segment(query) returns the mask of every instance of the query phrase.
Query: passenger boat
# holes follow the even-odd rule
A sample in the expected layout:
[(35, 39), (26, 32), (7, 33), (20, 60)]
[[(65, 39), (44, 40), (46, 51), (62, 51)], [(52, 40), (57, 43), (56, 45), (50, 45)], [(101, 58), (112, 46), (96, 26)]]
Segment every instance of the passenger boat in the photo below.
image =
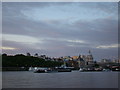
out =
[(48, 73), (53, 71), (49, 68), (47, 68), (35, 67), (34, 69), (34, 73)]
[(73, 68), (74, 67), (55, 67), (54, 69), (48, 68), (36, 67), (35, 67), (33, 71), (35, 72), (33, 73), (46, 73), (59, 72), (71, 72)]
[(74, 67), (69, 67), (63, 66), (65, 67), (57, 67), (54, 69), (58, 72), (71, 72)]

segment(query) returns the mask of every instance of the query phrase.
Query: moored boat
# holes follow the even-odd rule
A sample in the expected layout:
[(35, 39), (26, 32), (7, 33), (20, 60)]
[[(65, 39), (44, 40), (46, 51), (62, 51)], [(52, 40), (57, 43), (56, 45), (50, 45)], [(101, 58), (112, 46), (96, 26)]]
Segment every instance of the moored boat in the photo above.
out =
[(80, 68), (79, 71), (82, 72), (84, 71), (83, 68)]
[(59, 72), (71, 72), (73, 68), (74, 67), (61, 67), (49, 68), (38, 67), (34, 67), (34, 71), (33, 69), (34, 73), (46, 73)]
[(58, 67), (57, 72), (71, 72), (72, 70), (68, 68), (59, 68)]
[(49, 68), (47, 68), (35, 67), (34, 69), (34, 73), (48, 73), (53, 71)]
[(73, 68), (74, 67), (70, 67), (62, 66), (64, 67), (60, 66), (62, 67), (57, 67), (54, 69), (58, 72), (71, 72)]

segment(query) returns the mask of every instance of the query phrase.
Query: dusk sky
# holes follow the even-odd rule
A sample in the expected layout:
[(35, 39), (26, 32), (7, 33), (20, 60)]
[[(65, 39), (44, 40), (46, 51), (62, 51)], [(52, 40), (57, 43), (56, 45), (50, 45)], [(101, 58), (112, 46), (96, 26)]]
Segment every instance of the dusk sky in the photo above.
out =
[(19, 53), (25, 54), (28, 52), (32, 54), (38, 53), (39, 55), (44, 54), (51, 57), (72, 56), (78, 56), (79, 54), (86, 55), (87, 55), (89, 50), (91, 50), (92, 54), (93, 54), (94, 60), (99, 60), (105, 58), (112, 59), (117, 58), (118, 54), (118, 3), (116, 2), (72, 2), (74, 3), (66, 2), (30, 2), (15, 2), (17, 3), (9, 2), (3, 2), (2, 5), (2, 33), (3, 47), (0, 47), (4, 50), (1, 52), (14, 55), (15, 54), (21, 54)]

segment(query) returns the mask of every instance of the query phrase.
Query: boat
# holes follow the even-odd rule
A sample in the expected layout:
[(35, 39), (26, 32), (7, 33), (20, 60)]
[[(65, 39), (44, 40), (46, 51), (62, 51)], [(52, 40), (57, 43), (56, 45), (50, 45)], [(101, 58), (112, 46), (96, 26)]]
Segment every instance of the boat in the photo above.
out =
[(71, 72), (72, 70), (68, 68), (57, 68), (57, 72)]
[(71, 72), (74, 67), (70, 67), (62, 66), (61, 67), (57, 67), (54, 69), (58, 72)]
[(29, 67), (28, 71), (34, 71), (34, 67)]
[(52, 72), (52, 69), (50, 68), (45, 68), (39, 67), (35, 67), (34, 69), (34, 73), (47, 73)]
[(35, 72), (33, 73), (46, 73), (59, 72), (71, 72), (74, 67), (72, 67), (60, 66), (61, 67), (49, 68), (38, 67), (34, 67), (33, 71)]
[(101, 71), (108, 72), (113, 71), (109, 69), (105, 69), (105, 68)]
[(120, 65), (116, 65), (111, 67), (112, 71), (120, 71)]
[(80, 68), (79, 71), (82, 72), (84, 71), (83, 68)]

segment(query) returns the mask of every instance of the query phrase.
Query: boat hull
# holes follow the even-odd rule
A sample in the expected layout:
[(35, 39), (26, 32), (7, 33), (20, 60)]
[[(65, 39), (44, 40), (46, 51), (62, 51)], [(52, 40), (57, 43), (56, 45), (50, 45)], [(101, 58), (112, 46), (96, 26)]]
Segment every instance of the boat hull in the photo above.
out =
[(71, 72), (72, 70), (71, 69), (59, 68), (56, 70), (59, 72)]

